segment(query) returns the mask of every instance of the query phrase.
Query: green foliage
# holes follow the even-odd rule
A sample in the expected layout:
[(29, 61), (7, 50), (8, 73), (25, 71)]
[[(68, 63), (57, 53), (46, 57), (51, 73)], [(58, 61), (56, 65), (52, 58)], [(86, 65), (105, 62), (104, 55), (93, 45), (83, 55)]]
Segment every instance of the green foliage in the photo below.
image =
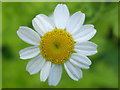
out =
[(30, 45), (27, 44), (20, 40), (16, 33), (17, 29), (18, 30), (19, 26), (27, 26), (33, 28), (31, 20), (37, 15), (41, 13), (48, 15), (50, 15), (53, 13), (55, 6), (59, 3), (55, 2), (5, 2), (3, 3), (2, 4), (2, 20), (3, 18), (2, 25), (2, 47), (3, 51), (2, 55), (3, 61), (3, 73), (2, 75), (3, 79), (2, 84), (3, 82), (3, 88), (55, 88), (105, 88), (113, 88), (118, 87), (118, 69), (117, 71), (118, 65), (118, 49), (117, 42), (120, 37), (118, 35), (118, 3), (92, 3), (88, 2), (84, 3), (78, 2), (66, 2), (67, 5), (71, 14), (75, 13), (77, 11), (81, 11), (85, 13), (86, 17), (85, 25), (86, 24), (94, 24), (95, 27), (97, 31), (97, 33), (93, 39), (90, 41), (92, 41), (98, 44), (98, 52), (96, 55), (88, 57), (92, 60), (93, 65), (92, 63), (90, 70), (83, 70), (83, 78), (77, 82), (71, 80), (63, 68), (63, 71), (62, 78), (60, 82), (56, 87), (50, 86), (48, 86), (48, 82), (47, 81), (44, 83), (39, 80), (39, 73), (34, 75), (29, 75), (29, 74), (26, 70), (26, 66), (29, 60), (20, 60), (19, 58), (19, 54), (18, 52), (22, 49)]

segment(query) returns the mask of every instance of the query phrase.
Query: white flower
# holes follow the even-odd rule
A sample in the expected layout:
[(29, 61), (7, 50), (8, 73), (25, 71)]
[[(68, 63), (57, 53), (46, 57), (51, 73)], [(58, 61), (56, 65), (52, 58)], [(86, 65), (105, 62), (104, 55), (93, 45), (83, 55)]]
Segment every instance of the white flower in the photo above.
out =
[(89, 40), (95, 35), (96, 31), (93, 25), (87, 24), (88, 25), (83, 25), (85, 18), (85, 14), (79, 11), (75, 13), (71, 16), (67, 7), (65, 4), (58, 4), (55, 9), (53, 15), (53, 19), (43, 14), (40, 14), (35, 17), (32, 21), (35, 31), (30, 28), (23, 26), (21, 26), (17, 32), (18, 36), (24, 41), (34, 46), (29, 47), (24, 49), (19, 52), (21, 60), (22, 59), (31, 59), (28, 63), (26, 69), (31, 75), (40, 72), (40, 80), (44, 82), (48, 79), (49, 86), (50, 85), (56, 86), (59, 82), (61, 78), (62, 74), (62, 66), (63, 64), (66, 71), (70, 78), (76, 81), (78, 81), (81, 77), (82, 79), (82, 73), (81, 69), (88, 69), (91, 64), (91, 62), (87, 56), (89, 56), (97, 53), (97, 45), (94, 43), (87, 40)]

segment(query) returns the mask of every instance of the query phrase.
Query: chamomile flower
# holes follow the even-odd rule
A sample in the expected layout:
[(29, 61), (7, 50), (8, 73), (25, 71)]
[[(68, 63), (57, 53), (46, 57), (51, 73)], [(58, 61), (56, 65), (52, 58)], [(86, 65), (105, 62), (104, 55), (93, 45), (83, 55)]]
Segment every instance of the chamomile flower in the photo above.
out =
[(53, 19), (43, 14), (40, 14), (35, 17), (32, 21), (33, 26), (35, 30), (35, 31), (29, 27), (21, 26), (17, 32), (18, 36), (24, 41), (29, 44), (33, 45), (35, 46), (28, 47), (24, 49), (23, 49), (19, 52), (21, 60), (22, 59), (31, 59), (28, 63), (26, 69), (31, 75), (35, 74), (40, 72), (40, 80), (44, 82), (48, 79), (49, 86), (50, 85), (56, 86), (60, 81), (62, 74), (62, 66), (63, 64), (66, 71), (70, 78), (76, 81), (83, 77), (81, 69), (89, 69), (89, 68), (91, 64), (90, 58), (86, 57), (97, 53), (97, 45), (89, 40), (96, 34), (96, 29), (94, 29), (94, 26), (90, 24), (84, 25), (83, 24), (85, 20), (85, 14), (80, 11), (79, 11), (75, 13), (71, 16), (67, 7), (65, 4), (58, 4), (55, 9), (53, 15)]

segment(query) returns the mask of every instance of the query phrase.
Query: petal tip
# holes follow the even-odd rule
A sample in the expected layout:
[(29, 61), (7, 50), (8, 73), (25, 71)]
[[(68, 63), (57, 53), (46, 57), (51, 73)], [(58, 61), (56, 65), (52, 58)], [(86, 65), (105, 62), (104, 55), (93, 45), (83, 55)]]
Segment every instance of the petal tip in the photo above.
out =
[(41, 83), (42, 82), (45, 82), (46, 80), (42, 78), (40, 78)]

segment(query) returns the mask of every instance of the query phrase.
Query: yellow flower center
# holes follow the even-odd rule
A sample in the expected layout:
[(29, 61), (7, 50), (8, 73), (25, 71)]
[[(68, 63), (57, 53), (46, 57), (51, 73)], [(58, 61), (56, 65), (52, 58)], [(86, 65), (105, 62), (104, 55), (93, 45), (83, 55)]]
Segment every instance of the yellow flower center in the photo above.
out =
[(40, 43), (40, 47), (41, 53), (45, 59), (52, 62), (56, 64), (61, 64), (67, 61), (67, 59), (68, 61), (70, 57), (74, 48), (74, 41), (72, 37), (69, 33), (64, 30), (60, 29), (55, 29), (53, 30), (48, 32), (42, 36)]

